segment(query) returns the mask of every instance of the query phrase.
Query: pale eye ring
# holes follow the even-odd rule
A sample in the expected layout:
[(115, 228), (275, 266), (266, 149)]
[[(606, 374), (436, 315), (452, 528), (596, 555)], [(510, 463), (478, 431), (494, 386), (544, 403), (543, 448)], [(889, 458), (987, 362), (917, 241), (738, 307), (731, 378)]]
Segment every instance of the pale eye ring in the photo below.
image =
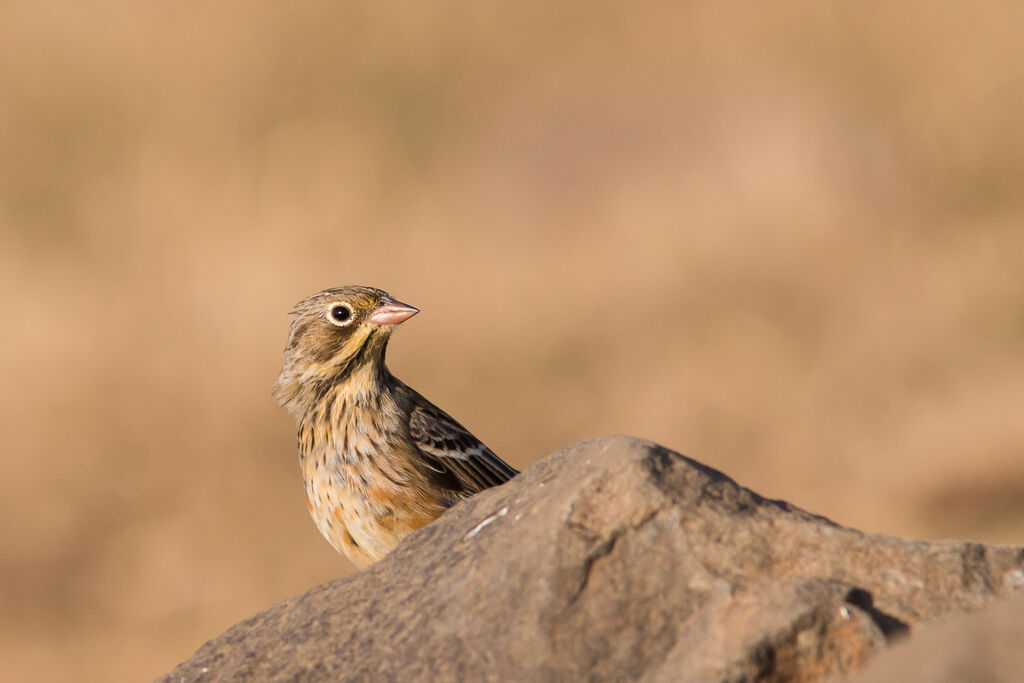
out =
[(351, 323), (354, 318), (353, 308), (348, 303), (335, 303), (330, 305), (327, 314), (328, 320), (333, 324), (339, 326), (345, 326)]

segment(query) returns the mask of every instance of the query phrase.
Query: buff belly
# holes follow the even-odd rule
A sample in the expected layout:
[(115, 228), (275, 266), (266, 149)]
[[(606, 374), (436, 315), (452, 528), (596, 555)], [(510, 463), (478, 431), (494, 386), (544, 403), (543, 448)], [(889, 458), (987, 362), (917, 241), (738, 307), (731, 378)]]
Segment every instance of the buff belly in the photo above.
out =
[(378, 486), (384, 479), (369, 465), (340, 464), (335, 458), (322, 457), (319, 463), (305, 463), (304, 475), (307, 504), (310, 514), (321, 533), (333, 547), (359, 567), (374, 563), (396, 547), (403, 538), (413, 531), (433, 521), (443, 513), (445, 506), (424, 496), (419, 486), (412, 486), (402, 489)]

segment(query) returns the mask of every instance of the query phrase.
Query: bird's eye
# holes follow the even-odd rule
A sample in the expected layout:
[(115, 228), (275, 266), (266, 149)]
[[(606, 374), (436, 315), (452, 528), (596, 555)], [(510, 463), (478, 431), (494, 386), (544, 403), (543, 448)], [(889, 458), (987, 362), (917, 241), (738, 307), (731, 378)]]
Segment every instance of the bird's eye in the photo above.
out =
[(328, 313), (329, 320), (336, 325), (343, 326), (351, 322), (353, 315), (352, 308), (347, 304), (338, 303), (331, 306)]

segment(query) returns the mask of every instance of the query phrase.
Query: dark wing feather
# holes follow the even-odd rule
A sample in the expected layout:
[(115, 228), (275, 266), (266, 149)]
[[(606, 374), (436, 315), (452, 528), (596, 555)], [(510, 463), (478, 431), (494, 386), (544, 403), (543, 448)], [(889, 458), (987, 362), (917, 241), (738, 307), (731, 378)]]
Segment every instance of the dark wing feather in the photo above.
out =
[(428, 467), (440, 472), (448, 471), (455, 475), (464, 490), (470, 494), (506, 482), (518, 473), (451, 417), (422, 397), (417, 394), (415, 402), (410, 414), (409, 429), (410, 435), (426, 461)]

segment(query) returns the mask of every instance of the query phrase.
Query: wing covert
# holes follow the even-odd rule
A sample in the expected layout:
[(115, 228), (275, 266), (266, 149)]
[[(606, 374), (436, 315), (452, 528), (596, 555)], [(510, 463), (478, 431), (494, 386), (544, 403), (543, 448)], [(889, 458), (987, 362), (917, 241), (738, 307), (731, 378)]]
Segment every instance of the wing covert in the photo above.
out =
[(409, 423), (410, 436), (427, 461), (428, 467), (452, 472), (463, 486), (471, 493), (506, 482), (518, 473), (454, 419), (421, 397), (416, 397), (420, 399), (411, 411)]

